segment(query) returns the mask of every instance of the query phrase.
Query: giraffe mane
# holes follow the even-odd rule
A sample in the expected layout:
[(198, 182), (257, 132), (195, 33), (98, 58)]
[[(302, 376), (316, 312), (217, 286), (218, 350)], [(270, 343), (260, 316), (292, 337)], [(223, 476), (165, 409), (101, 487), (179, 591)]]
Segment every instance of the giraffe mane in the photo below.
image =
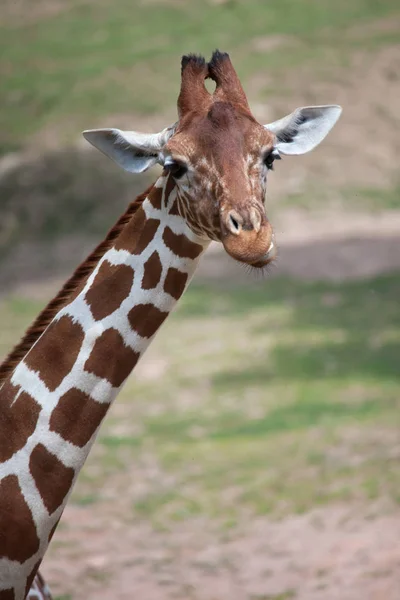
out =
[(87, 278), (107, 251), (112, 247), (113, 243), (136, 212), (140, 207), (152, 188), (154, 184), (152, 184), (130, 204), (128, 208), (109, 231), (105, 238), (76, 269), (73, 274), (66, 282), (54, 298), (45, 307), (27, 330), (21, 340), (8, 355), (2, 364), (0, 364), (0, 386), (4, 383), (5, 379), (12, 373), (18, 364), (26, 355), (56, 315), (68, 302), (71, 296), (77, 289), (80, 284), (84, 284)]

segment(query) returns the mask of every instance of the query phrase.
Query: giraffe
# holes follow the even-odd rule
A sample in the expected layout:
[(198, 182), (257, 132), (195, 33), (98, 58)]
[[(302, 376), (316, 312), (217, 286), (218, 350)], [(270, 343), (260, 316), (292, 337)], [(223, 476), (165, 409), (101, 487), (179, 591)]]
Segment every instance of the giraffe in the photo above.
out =
[[(132, 203), (103, 241), (80, 267), (39, 316), (0, 368), (0, 600), (44, 600), (52, 597), (38, 569), (73, 487), (107, 411), (132, 370), (187, 287), (202, 255), (212, 240), (219, 241), (230, 256), (259, 270), (269, 265), (277, 256), (273, 227), (267, 217), (264, 202), (268, 172), (282, 155), (302, 154), (311, 150), (323, 140), (340, 116), (341, 107), (334, 105), (299, 108), (289, 115), (273, 123), (262, 125), (253, 117), (245, 94), (228, 54), (215, 51), (209, 63), (197, 55), (182, 56), (177, 122), (156, 135), (110, 129), (87, 130), (82, 134), (90, 143), (130, 173), (139, 173), (158, 163), (163, 169), (156, 182)], [(205, 78), (210, 78), (217, 84), (212, 94), (205, 87)]]

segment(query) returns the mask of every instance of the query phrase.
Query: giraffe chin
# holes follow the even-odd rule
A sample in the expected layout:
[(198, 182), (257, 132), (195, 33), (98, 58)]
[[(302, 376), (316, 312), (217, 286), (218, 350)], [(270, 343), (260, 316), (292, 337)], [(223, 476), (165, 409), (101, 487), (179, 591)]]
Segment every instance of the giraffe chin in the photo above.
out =
[(222, 240), (224, 248), (229, 255), (238, 262), (244, 263), (252, 267), (261, 269), (273, 261), (277, 255), (277, 249), (272, 228), (268, 222), (259, 232), (251, 231), (244, 231), (237, 235), (227, 235)]
[(264, 256), (259, 260), (253, 263), (251, 263), (251, 266), (255, 268), (261, 269), (267, 266), (275, 260), (277, 256), (277, 249), (276, 244), (274, 238), (273, 238), (270, 245), (268, 250)]

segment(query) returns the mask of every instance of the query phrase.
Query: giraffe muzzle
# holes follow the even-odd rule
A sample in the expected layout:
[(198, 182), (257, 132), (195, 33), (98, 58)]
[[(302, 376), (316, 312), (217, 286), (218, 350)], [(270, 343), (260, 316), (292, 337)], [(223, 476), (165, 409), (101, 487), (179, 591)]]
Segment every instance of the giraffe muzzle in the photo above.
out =
[(257, 209), (251, 208), (249, 212), (244, 215), (233, 209), (223, 212), (221, 216), (221, 231), (222, 235), (221, 239), (225, 249), (234, 259), (257, 267), (264, 266), (276, 258), (276, 246), (274, 240), (272, 227), (265, 215), (261, 215)]

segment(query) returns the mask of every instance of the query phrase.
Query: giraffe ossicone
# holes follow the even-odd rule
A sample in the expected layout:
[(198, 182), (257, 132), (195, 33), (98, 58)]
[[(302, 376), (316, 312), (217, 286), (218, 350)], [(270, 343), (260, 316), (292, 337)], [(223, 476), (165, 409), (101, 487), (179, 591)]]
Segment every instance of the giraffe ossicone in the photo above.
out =
[[(82, 264), (40, 315), (0, 368), (0, 600), (47, 599), (51, 597), (43, 579), (37, 571), (72, 489), (109, 407), (140, 358), (186, 288), (204, 251), (212, 240), (220, 241), (232, 258), (261, 269), (277, 257), (273, 229), (268, 219), (264, 202), (268, 172), (276, 159), (285, 154), (300, 154), (312, 150), (327, 134), (339, 117), (342, 108), (334, 105), (302, 108), (272, 124), (262, 125), (253, 117), (245, 94), (227, 54), (216, 51), (209, 62), (195, 55), (183, 56), (181, 88), (178, 100), (178, 121), (158, 134), (142, 134), (114, 129), (87, 130), (84, 134), (87, 140), (129, 172), (142, 172), (159, 162), (164, 171), (154, 184), (131, 204), (104, 240)], [(214, 80), (216, 87), (213, 93), (206, 91), (206, 78)]]

